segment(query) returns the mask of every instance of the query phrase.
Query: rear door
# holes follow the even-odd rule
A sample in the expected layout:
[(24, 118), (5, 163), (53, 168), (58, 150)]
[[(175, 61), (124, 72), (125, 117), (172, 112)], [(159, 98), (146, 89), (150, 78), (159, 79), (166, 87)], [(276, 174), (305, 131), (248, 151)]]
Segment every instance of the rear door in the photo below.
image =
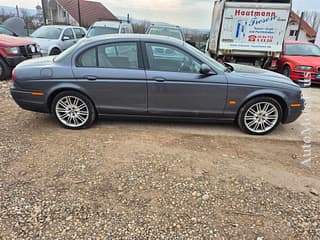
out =
[(89, 48), (76, 57), (75, 65), (73, 71), (75, 76), (83, 87), (93, 99), (99, 112), (103, 114), (143, 114), (147, 113), (147, 89), (145, 72), (142, 64), (140, 43), (135, 41), (121, 42), (104, 44)]
[(149, 42), (145, 42), (145, 49), (148, 63), (146, 72), (148, 84), (148, 110), (149, 114), (172, 115), (194, 117), (217, 117), (223, 115), (227, 94), (227, 80), (223, 74), (207, 75), (200, 74), (200, 67), (202, 63), (200, 60), (186, 52), (182, 49), (172, 45)]

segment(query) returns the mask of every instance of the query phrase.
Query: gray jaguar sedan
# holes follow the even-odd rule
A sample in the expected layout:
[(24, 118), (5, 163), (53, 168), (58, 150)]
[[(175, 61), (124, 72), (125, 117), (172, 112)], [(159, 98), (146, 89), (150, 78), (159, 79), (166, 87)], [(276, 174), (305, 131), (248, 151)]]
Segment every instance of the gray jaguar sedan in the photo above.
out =
[(59, 55), (25, 61), (17, 66), (13, 72), (13, 79), (14, 83), (11, 89), (11, 94), (18, 105), (25, 109), (33, 111), (51, 113), (63, 127), (74, 129), (86, 128), (92, 125), (97, 117), (106, 116), (168, 118), (180, 118), (190, 120), (225, 121), (236, 122), (242, 131), (250, 134), (261, 135), (269, 133), (281, 123), (289, 123), (294, 121), (301, 115), (304, 105), (300, 87), (295, 84), (287, 77), (268, 71), (252, 67), (233, 64), (223, 65), (208, 57), (193, 47), (184, 42), (166, 37), (147, 35), (105, 35), (82, 40), (75, 45)]

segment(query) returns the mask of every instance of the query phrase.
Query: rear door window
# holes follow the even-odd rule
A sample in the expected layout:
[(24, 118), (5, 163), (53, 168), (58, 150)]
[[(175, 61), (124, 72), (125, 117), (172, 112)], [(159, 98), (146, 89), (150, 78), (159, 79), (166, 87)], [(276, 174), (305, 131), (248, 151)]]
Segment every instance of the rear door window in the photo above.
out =
[(138, 50), (137, 43), (115, 43), (113, 44), (109, 44), (98, 46), (98, 65), (99, 67), (108, 68), (115, 68), (134, 69), (138, 69), (139, 67), (138, 56)]
[(76, 63), (76, 67), (89, 67), (110, 68), (133, 69), (139, 69), (139, 65), (138, 48), (137, 43), (131, 42), (124, 43), (116, 43), (101, 45), (89, 49), (85, 51), (77, 58)]
[(83, 38), (85, 36), (85, 32), (80, 28), (73, 28), (75, 34), (77, 39)]

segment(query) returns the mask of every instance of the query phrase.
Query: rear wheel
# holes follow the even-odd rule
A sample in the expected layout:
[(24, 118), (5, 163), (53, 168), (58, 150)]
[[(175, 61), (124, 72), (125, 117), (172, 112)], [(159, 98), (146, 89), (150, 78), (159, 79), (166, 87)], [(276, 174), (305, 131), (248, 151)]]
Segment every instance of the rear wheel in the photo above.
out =
[(66, 91), (60, 93), (54, 97), (52, 104), (52, 112), (56, 119), (63, 127), (71, 129), (80, 129), (87, 128), (91, 126), (95, 120), (96, 112), (95, 114), (95, 109), (90, 99), (84, 95), (78, 92), (74, 91)]
[(6, 62), (1, 58), (0, 59), (0, 80), (5, 80), (9, 78), (10, 76), (10, 69)]
[(253, 99), (248, 102), (241, 108), (239, 112), (237, 121), (239, 126), (241, 130), (247, 133), (254, 135), (264, 135), (269, 133), (273, 131), (280, 123), (282, 118), (283, 112), (281, 106), (278, 101), (270, 97), (259, 97), (254, 99)]

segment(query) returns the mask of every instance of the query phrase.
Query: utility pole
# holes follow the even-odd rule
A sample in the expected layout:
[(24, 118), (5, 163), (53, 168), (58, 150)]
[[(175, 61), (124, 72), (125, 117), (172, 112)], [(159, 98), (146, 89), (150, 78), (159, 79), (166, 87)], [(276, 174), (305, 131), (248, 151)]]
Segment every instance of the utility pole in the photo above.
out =
[(299, 37), (301, 29), (302, 23), (304, 16), (304, 11), (302, 11), (301, 16), (299, 22), (299, 24), (298, 31), (296, 35), (296, 41), (300, 40), (299, 39)]
[(48, 24), (47, 23), (46, 14), (46, 6), (45, 1), (47, 0), (41, 0), (42, 4), (43, 17), (44, 25)]
[(17, 17), (20, 17), (19, 10), (19, 8), (17, 4), (16, 7)]
[(81, 11), (80, 4), (80, 0), (78, 0), (78, 14), (79, 22), (79, 26), (82, 26), (81, 19)]

